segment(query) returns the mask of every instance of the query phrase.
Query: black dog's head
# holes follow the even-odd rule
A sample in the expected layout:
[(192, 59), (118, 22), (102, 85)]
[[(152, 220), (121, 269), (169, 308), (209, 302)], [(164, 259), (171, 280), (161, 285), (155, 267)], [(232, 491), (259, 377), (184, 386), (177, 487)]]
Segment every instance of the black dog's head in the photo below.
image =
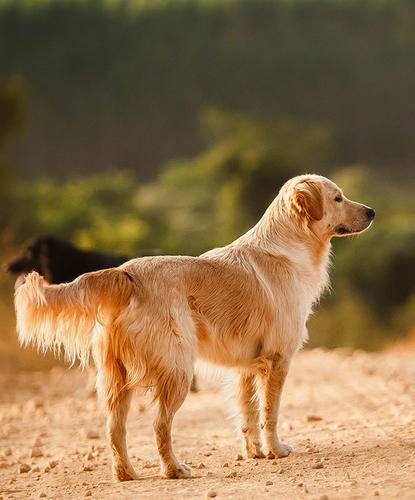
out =
[(35, 238), (28, 243), (24, 248), (22, 255), (9, 263), (6, 267), (8, 272), (19, 275), (29, 273), (27, 272), (36, 271), (43, 276), (48, 279), (50, 272), (50, 263), (51, 255), (55, 252), (57, 248), (61, 249), (66, 244), (53, 236), (43, 235)]

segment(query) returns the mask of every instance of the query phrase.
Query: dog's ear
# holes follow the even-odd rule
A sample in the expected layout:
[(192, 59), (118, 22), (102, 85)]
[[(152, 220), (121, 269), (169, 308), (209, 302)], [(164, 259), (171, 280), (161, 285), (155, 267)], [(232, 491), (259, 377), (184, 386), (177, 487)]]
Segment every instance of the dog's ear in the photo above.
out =
[(319, 183), (311, 180), (304, 180), (296, 185), (294, 191), (294, 204), (300, 215), (305, 216), (310, 221), (318, 221), (322, 219), (323, 215), (323, 199)]

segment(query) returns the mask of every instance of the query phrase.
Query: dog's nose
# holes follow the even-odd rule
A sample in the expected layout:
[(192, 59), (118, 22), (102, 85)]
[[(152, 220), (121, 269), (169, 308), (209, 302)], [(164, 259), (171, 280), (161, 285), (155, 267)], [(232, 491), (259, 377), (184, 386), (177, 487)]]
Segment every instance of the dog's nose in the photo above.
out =
[(374, 219), (375, 215), (375, 210), (371, 208), (367, 207), (369, 208), (366, 208), (366, 214), (369, 219)]

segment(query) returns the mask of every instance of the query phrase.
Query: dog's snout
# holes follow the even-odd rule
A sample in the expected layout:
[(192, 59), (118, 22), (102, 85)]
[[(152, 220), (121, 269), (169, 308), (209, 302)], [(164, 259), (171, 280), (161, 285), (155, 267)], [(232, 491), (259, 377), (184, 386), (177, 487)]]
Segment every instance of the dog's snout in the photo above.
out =
[(369, 219), (374, 219), (375, 215), (375, 210), (369, 207), (367, 207), (366, 210), (366, 214)]

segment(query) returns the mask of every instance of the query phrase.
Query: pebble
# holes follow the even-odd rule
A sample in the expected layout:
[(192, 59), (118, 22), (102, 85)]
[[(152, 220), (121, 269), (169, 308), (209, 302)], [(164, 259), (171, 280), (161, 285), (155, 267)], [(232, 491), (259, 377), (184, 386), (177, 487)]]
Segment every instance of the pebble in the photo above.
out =
[(55, 468), (58, 464), (59, 462), (55, 460), (53, 460), (49, 462), (48, 465), (50, 469), (51, 469)]
[(3, 450), (3, 454), (4, 456), (8, 456), (12, 455), (12, 449), (9, 447), (8, 447)]
[(267, 480), (269, 481), (266, 481), (265, 485), (268, 486), (270, 486), (274, 484), (273, 481)]
[(307, 421), (308, 422), (312, 422), (321, 421), (322, 419), (322, 417), (318, 415), (309, 415), (306, 417)]
[(94, 470), (92, 466), (88, 465), (87, 465), (83, 467), (83, 471), (88, 472), (90, 472)]
[(322, 463), (317, 463), (313, 465), (312, 464), (312, 469), (322, 469), (324, 467)]
[(221, 466), (225, 468), (229, 467), (229, 463), (227, 462), (226, 462)]
[(84, 437), (88, 439), (97, 439), (99, 438), (99, 434), (97, 431), (90, 429), (85, 429), (87, 430), (83, 430)]
[(31, 411), (45, 407), (44, 406), (44, 404), (42, 400), (38, 399), (32, 399), (28, 401), (27, 400), (26, 406), (29, 411)]
[(243, 458), (242, 454), (238, 454), (236, 458), (237, 461), (242, 461), (243, 459)]
[(203, 463), (198, 464), (195, 468), (198, 469), (202, 469), (206, 468), (205, 464)]
[(43, 492), (40, 492), (38, 496), (40, 498), (46, 498), (47, 495)]
[(213, 454), (210, 452), (205, 452), (203, 455), (207, 457), (211, 456)]
[(31, 451), (31, 458), (42, 457), (43, 455), (43, 451), (38, 447), (34, 447)]
[(226, 478), (233, 478), (237, 477), (237, 472), (235, 471), (234, 471), (230, 472), (230, 473), (226, 475)]
[(28, 464), (24, 463), (19, 466), (19, 473), (26, 473), (30, 471), (31, 470), (31, 466)]
[(374, 496), (379, 496), (380, 494), (378, 490), (375, 490), (373, 493)]
[(207, 497), (209, 498), (213, 498), (217, 496), (217, 492), (212, 490), (209, 490), (207, 493)]
[(40, 472), (40, 470), (39, 466), (34, 466), (36, 467), (32, 468), (31, 472), (35, 473), (36, 472)]
[(86, 490), (85, 493), (85, 495), (83, 496), (87, 497), (92, 496), (92, 494), (91, 490)]

